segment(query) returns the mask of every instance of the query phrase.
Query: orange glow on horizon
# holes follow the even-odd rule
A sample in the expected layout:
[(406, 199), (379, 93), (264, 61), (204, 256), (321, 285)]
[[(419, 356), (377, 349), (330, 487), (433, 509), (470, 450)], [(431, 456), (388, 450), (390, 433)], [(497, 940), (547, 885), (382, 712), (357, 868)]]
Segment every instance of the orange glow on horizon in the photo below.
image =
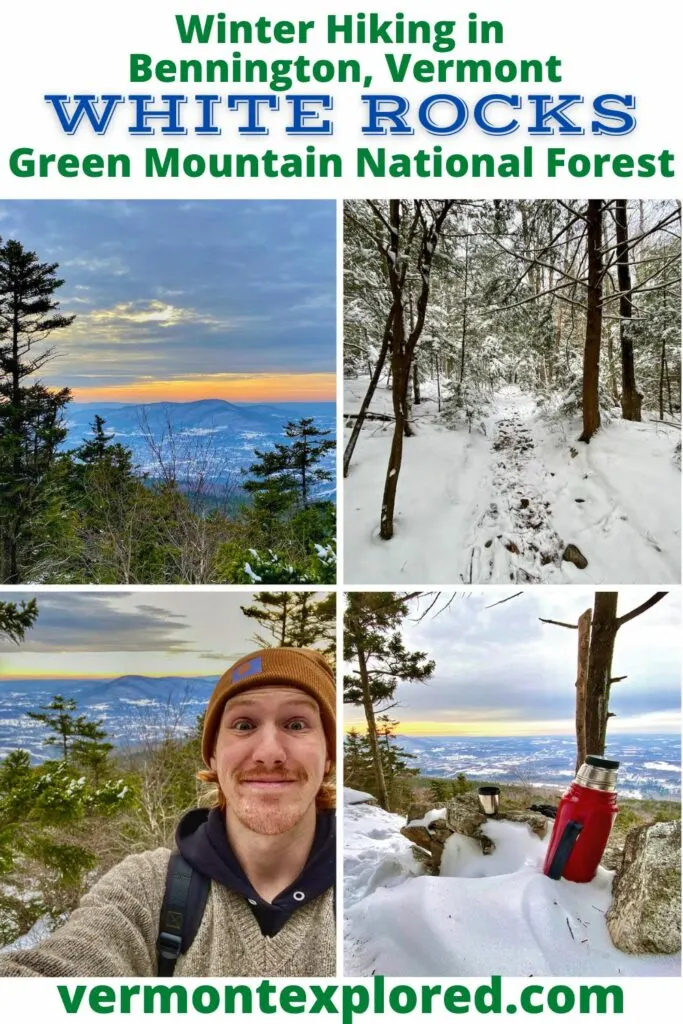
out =
[(207, 399), (255, 403), (262, 402), (300, 402), (307, 401), (334, 402), (336, 397), (336, 377), (334, 373), (246, 374), (217, 374), (205, 377), (163, 380), (141, 380), (130, 384), (92, 387), (75, 387), (71, 389), (74, 399), (79, 402), (116, 402), (149, 403), (164, 401), (186, 402)]
[[(0, 673), (0, 686), (9, 682), (41, 682), (49, 680), (66, 681), (100, 680), (104, 681), (133, 674), (129, 672), (107, 673), (68, 673), (56, 671), (47, 673), (31, 672), (24, 675), (19, 669), (16, 672), (5, 670)], [(194, 676), (182, 671), (182, 677), (188, 679), (206, 679), (206, 674), (199, 673)], [(160, 679), (167, 678), (168, 673), (158, 674), (145, 673), (145, 678), (152, 679)]]
[[(568, 720), (555, 720), (551, 721), (482, 721), (452, 722), (416, 721), (398, 723), (395, 730), (396, 734), (407, 736), (442, 737), (512, 736), (559, 735), (572, 734), (572, 723)], [(367, 730), (365, 722), (344, 724), (344, 731), (347, 735), (352, 729), (361, 734), (365, 734)]]

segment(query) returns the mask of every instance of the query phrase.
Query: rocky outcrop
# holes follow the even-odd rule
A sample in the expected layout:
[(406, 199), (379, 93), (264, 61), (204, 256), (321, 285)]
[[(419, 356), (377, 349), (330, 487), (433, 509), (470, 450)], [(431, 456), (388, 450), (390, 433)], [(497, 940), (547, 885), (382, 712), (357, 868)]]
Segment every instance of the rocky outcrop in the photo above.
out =
[(632, 829), (627, 834), (624, 847), (622, 864), (614, 880), (612, 902), (607, 913), (607, 924), (613, 943), (624, 952), (634, 954), (673, 954), (681, 951), (681, 820), (673, 822), (661, 822)]
[[(446, 841), (455, 833), (474, 840), (480, 844), (482, 855), (490, 855), (495, 849), (495, 843), (481, 829), (489, 819), (480, 810), (476, 793), (467, 793), (446, 802), (446, 817), (435, 818), (427, 826), (409, 815), (408, 823), (401, 828), (401, 834), (415, 844), (413, 852), (417, 860), (424, 865), (427, 872), (438, 876)], [(540, 839), (546, 835), (550, 822), (544, 815), (532, 811), (516, 810), (502, 810), (494, 819), (525, 823)], [(426, 814), (425, 810), (421, 808), (421, 819)]]
[(548, 832), (551, 822), (547, 817), (542, 814), (530, 810), (528, 811), (511, 811), (504, 815), (505, 820), (524, 823), (536, 834), (539, 839), (544, 839)]
[(625, 833), (613, 831), (607, 845), (600, 862), (602, 867), (611, 871), (619, 871), (622, 865), (625, 839)]

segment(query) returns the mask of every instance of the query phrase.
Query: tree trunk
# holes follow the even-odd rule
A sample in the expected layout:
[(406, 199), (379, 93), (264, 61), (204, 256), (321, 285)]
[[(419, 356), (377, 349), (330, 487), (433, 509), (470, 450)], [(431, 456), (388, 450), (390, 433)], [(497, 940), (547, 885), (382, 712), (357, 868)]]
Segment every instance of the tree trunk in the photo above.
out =
[(280, 642), (280, 647), (284, 646), (287, 636), (287, 631), (289, 612), (289, 600), (286, 596), (283, 603), (281, 619)]
[(576, 690), (576, 729), (577, 749), (576, 772), (585, 761), (587, 752), (586, 741), (586, 698), (592, 613), (592, 609), (587, 609), (580, 617), (578, 621), (578, 660)]
[(465, 264), (463, 302), (462, 319), (461, 342), (460, 370), (459, 379), (459, 390), (461, 390), (465, 374), (466, 346), (466, 339), (468, 322), (467, 319), (467, 296), (469, 269), (469, 236), (465, 235)]
[(304, 509), (307, 509), (308, 497), (308, 488), (306, 476), (307, 445), (304, 438), (303, 445), (303, 454), (301, 471), (302, 487), (302, 500)]
[(603, 264), (601, 251), (602, 237), (602, 200), (589, 200), (586, 217), (587, 227), (588, 282), (587, 291), (587, 305), (584, 352), (582, 401), (583, 409), (583, 429), (579, 440), (588, 443), (600, 425), (599, 390), (599, 373), (602, 319), (602, 276)]
[(616, 591), (606, 592), (596, 591), (591, 627), (586, 695), (586, 750), (588, 754), (602, 756), (604, 752), (609, 706), (611, 672), (615, 641), (619, 625), (617, 618), (617, 603), (618, 595)]
[(441, 413), (441, 401), (440, 378), (440, 373), (439, 358), (438, 353), (435, 358), (436, 381), (437, 389), (437, 394), (438, 412)]
[(392, 443), (385, 481), (380, 520), (380, 537), (387, 541), (393, 537), (394, 529), (394, 516), (397, 487), (402, 460), (403, 440), (405, 428), (404, 399), (401, 370), (394, 366), (393, 376), (394, 382), (392, 394), (395, 422)]
[(610, 377), (610, 388), (613, 400), (615, 404), (619, 404), (620, 400), (616, 377), (614, 358), (614, 350), (612, 333), (611, 329), (608, 329), (607, 339), (608, 362)]
[(642, 395), (637, 392), (635, 375), (632, 329), (632, 286), (629, 260), (628, 239), (627, 204), (626, 199), (617, 199), (615, 213), (616, 237), (617, 246), (616, 253), (619, 293), (620, 331), (622, 374), (622, 393), (621, 397), (622, 419), (641, 422), (641, 411)]
[(393, 305), (387, 319), (377, 363), (364, 398), (357, 418), (355, 422), (344, 452), (343, 471), (344, 478), (348, 476), (351, 461), (364, 421), (380, 379), (387, 357), (391, 335), (391, 327), (393, 316)]
[(662, 337), (662, 344), (660, 356), (660, 367), (659, 390), (659, 416), (660, 420), (664, 420), (664, 371), (666, 360), (666, 342), (664, 334)]
[(380, 536), (387, 541), (393, 537), (394, 527), (393, 523), (397, 485), (402, 462), (403, 434), (411, 434), (407, 409), (411, 368), (424, 325), (429, 299), (431, 266), (441, 230), (453, 202), (444, 200), (430, 225), (425, 218), (423, 202), (415, 199), (413, 225), (410, 236), (420, 223), (422, 231), (417, 264), (422, 281), (416, 304), (416, 314), (407, 338), (404, 314), (404, 291), (409, 255), (400, 253), (401, 235), (401, 200), (389, 200), (389, 235), (386, 264), (392, 296), (393, 319), (392, 324), (392, 352), (391, 363), (393, 378), (392, 399), (395, 418), (395, 426), (385, 482), (380, 519)]
[(388, 792), (384, 775), (378, 740), (374, 708), (371, 700), (370, 683), (362, 635), (356, 634), (355, 638), (359, 664), (359, 671), (363, 698), (363, 702), (368, 734), (368, 739), (377, 785), (377, 796), (380, 806), (385, 810), (390, 810)]
[[(19, 327), (19, 307), (22, 296), (16, 286), (13, 291), (13, 318), (11, 331), (12, 347), (12, 362), (11, 366), (12, 386), (10, 400), (15, 417), (15, 427), (14, 448), (12, 458), (12, 473), (15, 484), (22, 478), (22, 465), (20, 436), (15, 432), (20, 430), (22, 397), (20, 384)], [(4, 582), (11, 585), (17, 585), (22, 582), (19, 571), (18, 560), (18, 534), (17, 509), (7, 523), (7, 534), (6, 543), (8, 567), (9, 571)]]
[(413, 392), (413, 404), (416, 405), (421, 404), (421, 398), (419, 376), (417, 362), (415, 359), (413, 366), (412, 374)]

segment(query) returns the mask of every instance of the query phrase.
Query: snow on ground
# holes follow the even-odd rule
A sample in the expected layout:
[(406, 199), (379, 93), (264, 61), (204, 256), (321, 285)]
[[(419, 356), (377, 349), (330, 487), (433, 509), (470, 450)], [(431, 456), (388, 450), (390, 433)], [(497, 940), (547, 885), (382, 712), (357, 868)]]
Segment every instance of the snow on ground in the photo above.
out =
[(395, 977), (428, 976), (482, 977), (498, 974), (509, 976), (679, 976), (681, 964), (679, 956), (632, 956), (620, 952), (611, 944), (604, 917), (610, 901), (612, 873), (601, 869), (593, 883), (583, 884), (549, 880), (541, 871), (548, 840), (540, 840), (523, 824), (490, 820), (483, 828), (496, 844), (494, 853), (484, 858), (476, 842), (456, 835), (446, 842), (443, 865), (449, 876), (425, 876), (411, 855), (410, 844), (398, 833), (404, 818), (367, 805), (357, 804), (344, 808), (345, 975), (363, 977), (373, 974)]
[(344, 788), (343, 799), (345, 804), (365, 803), (371, 801), (375, 801), (375, 797), (370, 794), (350, 788)]
[[(424, 584), (471, 583), (671, 583), (680, 581), (680, 473), (672, 459), (679, 431), (656, 421), (633, 423), (616, 419), (602, 428), (587, 445), (576, 441), (581, 429), (577, 418), (552, 425), (538, 411), (534, 398), (508, 385), (495, 394), (489, 414), (468, 433), (464, 426), (451, 431), (440, 421), (435, 395), (425, 386), (422, 404), (413, 408), (415, 436), (406, 440), (397, 497), (394, 538), (387, 543), (379, 538), (379, 516), (393, 423), (368, 420), (357, 443), (345, 489), (345, 577), (348, 583)], [(347, 381), (345, 411), (357, 412), (367, 386), (367, 377)], [(583, 571), (561, 557), (568, 543), (576, 546), (589, 562)], [(391, 392), (381, 385), (370, 409), (391, 414)]]

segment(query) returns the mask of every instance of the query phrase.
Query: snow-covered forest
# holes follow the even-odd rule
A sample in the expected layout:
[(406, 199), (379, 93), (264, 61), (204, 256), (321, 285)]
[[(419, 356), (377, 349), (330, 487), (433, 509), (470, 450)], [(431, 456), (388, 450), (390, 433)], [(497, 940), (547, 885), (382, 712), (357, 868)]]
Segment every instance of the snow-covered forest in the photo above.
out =
[(392, 200), (345, 203), (345, 577), (348, 583), (668, 583), (680, 581), (680, 208), (675, 201)]

